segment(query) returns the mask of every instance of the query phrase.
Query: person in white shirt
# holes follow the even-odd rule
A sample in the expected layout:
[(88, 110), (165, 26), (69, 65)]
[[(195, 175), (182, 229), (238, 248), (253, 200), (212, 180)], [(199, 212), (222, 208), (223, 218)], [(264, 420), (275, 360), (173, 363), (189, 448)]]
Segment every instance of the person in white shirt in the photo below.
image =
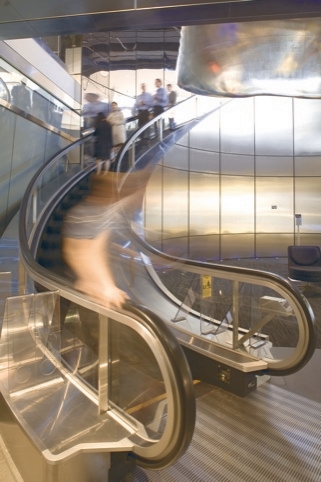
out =
[(125, 121), (123, 113), (119, 108), (117, 102), (112, 102), (111, 106), (112, 110), (107, 117), (107, 122), (111, 125), (112, 131), (113, 156), (114, 159), (119, 150), (126, 141), (126, 134)]

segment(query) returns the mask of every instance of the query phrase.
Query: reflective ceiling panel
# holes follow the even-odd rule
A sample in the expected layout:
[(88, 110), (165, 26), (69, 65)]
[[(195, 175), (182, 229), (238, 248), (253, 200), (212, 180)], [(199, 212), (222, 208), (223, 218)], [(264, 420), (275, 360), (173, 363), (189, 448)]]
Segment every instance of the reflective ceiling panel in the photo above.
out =
[(104, 32), (83, 35), (83, 48), (82, 52), (83, 64), (82, 71), (83, 75), (88, 76), (99, 71), (127, 70), (148, 69), (166, 69), (175, 70), (180, 40), (180, 29), (173, 29), (134, 31), (117, 31), (104, 33)]
[(254, 22), (227, 23), (219, 25), (208, 25), (183, 27), (178, 62), (178, 83), (180, 87), (191, 92), (204, 95), (249, 96), (264, 94), (273, 95), (305, 97), (316, 98), (321, 97), (321, 23), (319, 19), (310, 19), (278, 20)]

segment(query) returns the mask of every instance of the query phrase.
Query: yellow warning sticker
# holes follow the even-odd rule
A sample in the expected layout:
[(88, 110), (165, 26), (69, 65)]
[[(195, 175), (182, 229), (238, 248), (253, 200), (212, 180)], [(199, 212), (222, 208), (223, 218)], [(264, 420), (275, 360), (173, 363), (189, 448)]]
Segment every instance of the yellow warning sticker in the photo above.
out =
[(202, 275), (202, 298), (207, 298), (212, 296), (212, 280), (211, 276), (207, 275)]

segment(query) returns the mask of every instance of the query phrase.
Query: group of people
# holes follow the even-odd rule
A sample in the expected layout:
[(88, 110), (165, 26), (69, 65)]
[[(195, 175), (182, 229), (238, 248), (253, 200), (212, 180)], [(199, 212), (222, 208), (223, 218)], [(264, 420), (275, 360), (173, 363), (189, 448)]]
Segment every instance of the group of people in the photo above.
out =
[(110, 168), (111, 163), (115, 158), (119, 150), (124, 143), (126, 139), (125, 119), (122, 111), (118, 107), (117, 102), (112, 102), (111, 106), (111, 110), (107, 115), (103, 112), (99, 112), (94, 123), (95, 149), (94, 156), (96, 159), (96, 166), (97, 174), (108, 171)]
[[(107, 103), (99, 101), (98, 94), (87, 93), (86, 98), (87, 102), (84, 106), (83, 113), (84, 123), (84, 127), (93, 127), (95, 138), (94, 156), (96, 160), (97, 173), (103, 173), (109, 170), (112, 162), (115, 158), (117, 153), (126, 140), (126, 136), (125, 121), (123, 113), (119, 108), (117, 102)], [(163, 87), (161, 79), (157, 78), (155, 82), (156, 91), (154, 95), (148, 92), (145, 83), (141, 84), (142, 93), (137, 96), (132, 113), (138, 117), (138, 126), (139, 128), (146, 124), (149, 120), (159, 115), (176, 104), (177, 94), (173, 89), (171, 84), (167, 84), (167, 90)], [(171, 129), (175, 128), (173, 112), (169, 118), (169, 125)], [(155, 124), (155, 134), (157, 134), (157, 128)], [(148, 131), (144, 135), (149, 137)]]
[[(156, 117), (162, 113), (163, 113), (166, 108), (170, 108), (176, 104), (177, 94), (173, 89), (171, 84), (167, 84), (167, 90), (163, 87), (161, 79), (157, 78), (155, 81), (156, 93), (153, 95), (147, 91), (147, 87), (145, 83), (140, 84), (142, 92), (137, 96), (132, 113), (138, 117), (138, 126), (139, 128), (146, 124), (151, 118)], [(172, 114), (169, 118), (170, 128), (174, 130), (174, 118)]]

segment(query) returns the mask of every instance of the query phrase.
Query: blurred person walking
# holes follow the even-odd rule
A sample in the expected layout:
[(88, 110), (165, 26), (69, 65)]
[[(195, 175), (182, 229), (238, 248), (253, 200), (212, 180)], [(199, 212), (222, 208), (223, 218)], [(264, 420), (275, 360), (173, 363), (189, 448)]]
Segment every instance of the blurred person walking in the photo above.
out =
[[(74, 280), (73, 285), (75, 289), (85, 294), (95, 301), (109, 308), (120, 308), (128, 298), (127, 293), (117, 286), (116, 279), (119, 260), (119, 254), (124, 249), (119, 241), (127, 231), (128, 225), (127, 217), (141, 208), (144, 196), (145, 187), (151, 173), (151, 167), (127, 175), (114, 172), (108, 172), (104, 175), (91, 174), (90, 179), (90, 188), (89, 195), (68, 210), (64, 218), (62, 230), (62, 257), (66, 264), (71, 270)], [(118, 188), (121, 182), (122, 187), (120, 192)]]
[(103, 102), (99, 100), (99, 95), (95, 93), (86, 93), (85, 98), (87, 102), (83, 105), (82, 114), (84, 124), (84, 128), (94, 127), (96, 118), (99, 113), (103, 113), (106, 118), (111, 109), (109, 103)]

